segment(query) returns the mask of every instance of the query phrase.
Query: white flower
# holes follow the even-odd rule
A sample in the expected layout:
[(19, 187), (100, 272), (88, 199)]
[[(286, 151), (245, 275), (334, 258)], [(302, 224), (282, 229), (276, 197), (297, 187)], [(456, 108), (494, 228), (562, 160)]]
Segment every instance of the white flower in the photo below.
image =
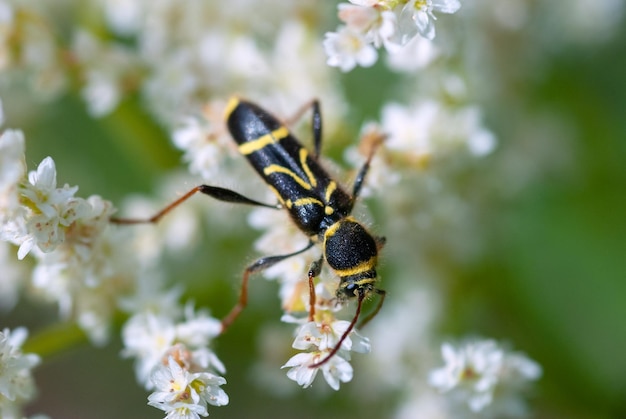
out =
[(342, 27), (336, 32), (330, 32), (326, 33), (324, 43), (324, 48), (328, 57), (327, 64), (334, 67), (338, 67), (345, 72), (352, 70), (357, 65), (368, 67), (373, 65), (376, 61), (378, 55), (375, 48), (369, 44), (364, 35), (355, 31), (348, 27)]
[(89, 335), (95, 343), (104, 343), (108, 335), (109, 323), (116, 306), (116, 295), (123, 291), (128, 291), (132, 284), (134, 269), (128, 267), (120, 257), (125, 251), (124, 241), (116, 242), (120, 235), (111, 234), (107, 227), (110, 217), (114, 210), (112, 204), (98, 196), (91, 196), (87, 200), (73, 196), (78, 188), (66, 185), (57, 189), (55, 161), (48, 157), (41, 162), (36, 170), (29, 173), (27, 183), (23, 179), (19, 191), (20, 195), (19, 208), (2, 215), (3, 223), (0, 235), (3, 239), (19, 245), (18, 258), (22, 259), (33, 250), (38, 262), (33, 272), (33, 285), (46, 297), (58, 303), (62, 315), (72, 316)]
[[(340, 338), (347, 329), (350, 323), (349, 321), (338, 320), (327, 324), (318, 325), (316, 322), (309, 322), (301, 326), (292, 346), (296, 349), (307, 350), (313, 347), (320, 351), (331, 350), (336, 346)], [(368, 339), (361, 336), (355, 331), (352, 331), (350, 335), (343, 341), (341, 350), (365, 353), (369, 352), (370, 348)], [(356, 343), (353, 349), (353, 339), (354, 337)]]
[(388, 149), (409, 152), (419, 160), (427, 158), (432, 152), (430, 129), (435, 125), (435, 121), (439, 110), (439, 105), (431, 101), (423, 101), (410, 108), (407, 108), (399, 104), (391, 103), (384, 106), (382, 112), (382, 123), (383, 129), (388, 135), (385, 145)]
[[(29, 173), (27, 182), (23, 175), (15, 189), (19, 199), (13, 209), (3, 208), (0, 212), (2, 223), (0, 239), (19, 245), (18, 258), (23, 259), (31, 250), (38, 262), (34, 269), (32, 283), (42, 296), (58, 303), (62, 316), (72, 316), (95, 343), (104, 343), (108, 335), (109, 323), (115, 309), (117, 294), (122, 291), (128, 291), (132, 283), (132, 269), (115, 257), (127, 253), (124, 245), (114, 241), (120, 237), (109, 233), (108, 222), (114, 209), (111, 203), (98, 196), (91, 196), (87, 200), (73, 196), (78, 188), (66, 185), (58, 189), (54, 162), (49, 156), (41, 162), (36, 170)], [(19, 166), (23, 165), (23, 156), (14, 154), (13, 168), (7, 172), (14, 175), (20, 173)], [(16, 143), (23, 150), (21, 135)]]
[(209, 368), (224, 374), (225, 369), (223, 364), (209, 348), (212, 339), (221, 333), (221, 323), (203, 312), (195, 313), (192, 305), (188, 304), (185, 311), (186, 320), (178, 323), (169, 315), (165, 313), (157, 314), (150, 312), (137, 313), (126, 323), (123, 329), (123, 340), (125, 347), (122, 353), (124, 357), (134, 357), (136, 364), (136, 374), (138, 381), (150, 389), (155, 384), (150, 379), (150, 375), (155, 368), (165, 363), (168, 358), (174, 358), (176, 362), (190, 372), (206, 372)]
[(150, 313), (138, 313), (129, 319), (124, 326), (122, 332), (122, 337), (125, 348), (122, 352), (123, 357), (135, 357), (135, 372), (138, 381), (146, 386), (146, 388), (150, 388), (153, 384), (150, 379), (150, 375), (153, 368), (161, 363), (163, 356), (169, 348), (173, 346), (176, 335), (175, 326), (169, 317), (159, 316)]
[(30, 171), (28, 175), (29, 182), (23, 192), (24, 196), (29, 199), (29, 203), (45, 216), (52, 217), (59, 213), (53, 206), (62, 203), (72, 196), (77, 189), (77, 186), (71, 189), (65, 190), (63, 194), (58, 192), (56, 186), (56, 169), (54, 161), (51, 157), (46, 157), (38, 166), (36, 171)]
[(155, 369), (151, 377), (155, 390), (148, 398), (148, 404), (169, 413), (166, 417), (172, 418), (177, 417), (196, 418), (200, 416), (208, 416), (207, 404), (218, 406), (226, 405), (229, 401), (227, 394), (219, 387), (226, 383), (225, 379), (206, 372), (192, 373), (180, 366), (173, 357), (169, 357), (167, 365), (161, 365)]
[(96, 36), (85, 30), (76, 30), (74, 34), (72, 49), (77, 66), (82, 69), (84, 84), (81, 90), (81, 94), (86, 103), (89, 113), (95, 117), (101, 117), (113, 111), (122, 98), (129, 76), (134, 77), (135, 67), (138, 63), (136, 58), (128, 48), (117, 43), (100, 40)]
[(402, 7), (395, 9), (397, 13), (399, 8), (398, 25), (398, 29), (394, 38), (397, 43), (404, 45), (418, 33), (425, 38), (432, 40), (435, 36), (435, 32), (434, 21), (436, 18), (433, 12), (438, 12), (452, 14), (459, 10), (461, 5), (459, 0), (411, 0)]
[(393, 53), (402, 53), (402, 59), (398, 58), (393, 61), (395, 67), (405, 69), (423, 67), (435, 57), (434, 49), (426, 43), (418, 44), (421, 48), (416, 51), (415, 45), (409, 50), (402, 48), (418, 34), (430, 41), (435, 37), (434, 12), (455, 13), (460, 7), (460, 0), (406, 0), (396, 1), (350, 0), (352, 4), (342, 3), (338, 4), (339, 18), (347, 24), (335, 33), (327, 33), (324, 43), (329, 65), (339, 67), (344, 71), (349, 71), (357, 65), (365, 67), (373, 65), (378, 56), (376, 49), (382, 47)]
[(226, 133), (223, 117), (224, 103), (215, 101), (205, 106), (204, 118), (185, 116), (172, 133), (172, 142), (176, 147), (184, 152), (183, 160), (189, 164), (189, 171), (200, 176), (207, 181), (211, 181), (219, 175), (227, 156), (231, 153), (232, 141)]
[(119, 297), (133, 289), (138, 272), (138, 267), (128, 256), (130, 252), (128, 237), (129, 231), (106, 228), (108, 216), (98, 217), (108, 211), (108, 206), (99, 207), (99, 203), (108, 202), (94, 196), (83, 202), (88, 206), (89, 217), (78, 220), (67, 228), (65, 243), (52, 252), (44, 253), (35, 249), (34, 254), (38, 262), (33, 272), (32, 283), (40, 296), (58, 304), (61, 316), (75, 320), (96, 345), (106, 342), (111, 321), (117, 309)]
[(434, 42), (423, 37), (415, 37), (400, 48), (391, 46), (394, 44), (389, 43), (387, 50), (391, 52), (387, 56), (387, 64), (391, 69), (411, 73), (426, 67), (436, 59), (440, 53), (438, 48)]
[[(20, 245), (17, 256), (21, 259), (25, 257), (35, 245), (43, 252), (51, 252), (66, 240), (66, 234), (71, 226), (79, 220), (83, 220), (89, 223), (91, 218), (99, 222), (101, 227), (113, 211), (112, 204), (92, 197), (89, 202), (73, 196), (79, 188), (66, 185), (61, 188), (56, 188), (56, 170), (54, 162), (49, 156), (41, 162), (36, 171), (31, 171), (28, 177), (29, 181), (21, 190), (23, 206), (30, 211), (25, 220), (26, 232), (21, 236), (13, 237), (13, 242)], [(85, 231), (79, 230), (79, 234), (84, 235)]]
[(145, 17), (143, 13), (141, 0), (106, 0), (100, 3), (103, 3), (104, 13), (108, 23), (117, 34), (129, 36), (134, 34), (139, 30), (142, 19)]
[(26, 85), (41, 98), (49, 98), (52, 94), (57, 93), (65, 85), (66, 75), (59, 61), (58, 44), (54, 39), (53, 31), (49, 17), (45, 13), (39, 4), (2, 1), (0, 5), (0, 69), (7, 81), (27, 75)]
[(385, 44), (394, 35), (396, 28), (396, 17), (393, 12), (379, 8), (369, 7), (365, 7), (344, 3), (338, 5), (338, 11), (339, 18), (347, 24), (347, 27), (357, 33), (363, 34), (365, 38), (377, 48)]
[(119, 86), (119, 81), (114, 79), (113, 75), (107, 73), (102, 71), (94, 70), (86, 72), (85, 85), (81, 92), (82, 96), (86, 103), (88, 108), (88, 112), (93, 116), (98, 117), (106, 115), (115, 109), (122, 96), (122, 93)]
[(457, 387), (468, 387), (469, 392), (467, 402), (473, 411), (480, 411), (487, 405), (491, 403), (494, 388), (498, 381), (498, 374), (502, 367), (504, 352), (492, 341), (486, 341), (468, 344), (458, 350), (451, 345), (446, 343), (442, 345), (441, 351), (445, 364), (443, 368), (433, 371), (429, 378), (430, 384), (441, 391), (445, 392)]
[(226, 380), (222, 377), (217, 376), (209, 373), (204, 372), (202, 373), (195, 374), (195, 381), (191, 384), (195, 387), (199, 394), (201, 403), (207, 403), (216, 406), (221, 406), (226, 405), (230, 402), (228, 396), (220, 386), (226, 384)]
[(34, 354), (22, 354), (21, 347), (27, 336), (27, 332), (25, 328), (18, 328), (12, 331), (5, 329), (0, 333), (0, 417), (13, 416), (9, 413), (18, 411), (24, 403), (30, 401), (34, 396), (36, 391), (31, 373), (31, 369), (40, 363), (40, 358)]
[(177, 339), (192, 347), (201, 347), (208, 346), (211, 340), (219, 335), (222, 329), (221, 322), (213, 317), (210, 317), (206, 311), (202, 311), (195, 312), (192, 304), (185, 305), (185, 313), (186, 321), (176, 325), (175, 329)]
[(468, 139), (467, 145), (469, 150), (472, 155), (479, 157), (484, 156), (489, 154), (496, 148), (497, 142), (495, 135), (490, 131), (486, 129), (479, 128), (473, 132), (473, 133)]
[(304, 388), (309, 387), (314, 380), (319, 370), (321, 370), (325, 379), (329, 386), (335, 390), (339, 390), (340, 382), (348, 382), (352, 380), (353, 376), (353, 369), (349, 362), (339, 355), (336, 355), (320, 367), (316, 368), (311, 368), (310, 366), (322, 360), (326, 353), (312, 352), (307, 353), (300, 353), (290, 358), (282, 368), (291, 368), (287, 373), (287, 377), (296, 382)]
[(200, 398), (197, 392), (190, 386), (195, 376), (184, 369), (175, 361), (173, 357), (169, 357), (167, 366), (163, 365), (158, 366), (153, 372), (151, 376), (151, 382), (156, 390), (148, 397), (149, 405), (156, 407), (167, 412), (181, 408), (177, 405), (180, 403), (186, 408), (203, 416), (207, 415), (206, 407), (199, 405)]
[[(296, 337), (292, 346), (296, 349), (305, 350), (310, 349), (314, 347), (319, 347), (323, 336), (320, 330), (315, 322), (308, 322), (300, 327)], [(325, 348), (329, 347), (325, 344)]]
[(183, 292), (182, 286), (176, 286), (169, 289), (164, 289), (165, 275), (161, 272), (154, 272), (154, 270), (143, 272), (142, 271), (136, 281), (135, 288), (133, 294), (127, 297), (120, 298), (119, 303), (119, 307), (124, 311), (130, 313), (148, 312), (159, 313), (173, 317), (180, 315), (180, 308), (177, 303)]
[(350, 323), (346, 321), (334, 321), (321, 323), (308, 322), (299, 327), (297, 335), (292, 346), (296, 349), (310, 351), (297, 354), (288, 360), (282, 368), (290, 368), (286, 376), (305, 388), (311, 385), (319, 370), (322, 370), (325, 379), (331, 388), (338, 390), (341, 382), (349, 382), (353, 375), (353, 369), (349, 362), (350, 358), (350, 351), (365, 353), (370, 351), (369, 340), (361, 336), (354, 330), (343, 342), (340, 349), (328, 360), (321, 365), (313, 368), (311, 366), (325, 359), (337, 345), (341, 337), (347, 329)]
[(487, 412), (494, 415), (519, 415), (523, 409), (519, 394), (529, 382), (538, 379), (541, 374), (541, 368), (537, 364), (521, 354), (509, 353), (492, 340), (471, 341), (457, 347), (447, 343), (443, 344), (441, 350), (445, 364), (442, 368), (432, 371), (429, 377), (429, 383), (440, 391), (451, 394), (451, 399), (456, 403), (464, 404), (473, 412)]
[(490, 153), (495, 148), (496, 142), (494, 135), (483, 126), (481, 113), (478, 108), (469, 106), (456, 108), (446, 106), (441, 102), (434, 100), (423, 100), (408, 107), (393, 103), (385, 105), (382, 112), (382, 123), (383, 131), (389, 134), (384, 144), (387, 149), (403, 153), (404, 159), (422, 165), (428, 162), (432, 157), (446, 155), (456, 150), (463, 148), (467, 149), (473, 156), (480, 157)]

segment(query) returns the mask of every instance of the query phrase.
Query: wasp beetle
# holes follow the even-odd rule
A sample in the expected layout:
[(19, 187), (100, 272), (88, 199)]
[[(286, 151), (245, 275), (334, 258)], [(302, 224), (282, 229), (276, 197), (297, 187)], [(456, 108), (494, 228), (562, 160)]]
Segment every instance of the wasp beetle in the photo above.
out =
[(318, 159), (321, 147), (322, 123), (319, 102), (311, 102), (314, 149), (312, 153), (300, 144), (287, 127), (276, 118), (255, 104), (233, 97), (227, 104), (225, 112), (226, 124), (241, 153), (277, 196), (279, 204), (271, 205), (251, 199), (229, 189), (206, 185), (197, 186), (149, 219), (143, 220), (117, 218), (111, 221), (122, 224), (156, 222), (177, 206), (198, 192), (203, 193), (221, 201), (286, 210), (295, 224), (309, 239), (307, 247), (289, 254), (264, 257), (247, 266), (243, 274), (239, 301), (222, 321), (222, 333), (230, 326), (247, 304), (248, 293), (247, 289), (249, 276), (288, 258), (303, 253), (318, 243), (322, 248), (322, 257), (311, 265), (308, 274), (310, 294), (310, 307), (309, 320), (313, 320), (315, 303), (314, 278), (320, 274), (324, 260), (340, 280), (336, 293), (337, 300), (341, 302), (356, 298), (358, 303), (355, 314), (349, 326), (329, 354), (311, 367), (319, 367), (335, 355), (358, 321), (364, 299), (373, 293), (380, 295), (380, 300), (374, 311), (361, 322), (362, 326), (376, 315), (382, 306), (386, 292), (376, 287), (377, 277), (376, 267), (379, 251), (384, 243), (384, 238), (374, 236), (360, 223), (350, 215), (361, 188), (377, 145), (371, 147), (367, 160), (356, 176), (351, 194), (345, 191), (323, 168)]

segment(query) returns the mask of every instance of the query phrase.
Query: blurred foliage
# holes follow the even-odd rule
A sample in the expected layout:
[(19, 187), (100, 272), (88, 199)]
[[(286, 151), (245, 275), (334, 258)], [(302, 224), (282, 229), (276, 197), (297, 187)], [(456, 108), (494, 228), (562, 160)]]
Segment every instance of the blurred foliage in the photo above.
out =
[[(486, 259), (465, 273), (469, 278), (458, 283), (457, 302), (461, 305), (468, 293), (477, 295), (470, 321), (457, 325), (459, 333), (476, 321), (486, 324), (491, 334), (515, 342), (543, 366), (544, 374), (540, 384), (540, 401), (544, 408), (542, 417), (616, 418), (626, 416), (626, 330), (624, 326), (626, 286), (626, 169), (626, 157), (626, 86), (622, 75), (626, 67), (626, 30), (622, 34), (606, 45), (598, 46), (592, 53), (587, 49), (562, 51), (554, 56), (542, 79), (526, 85), (527, 101), (537, 108), (559, 115), (569, 126), (574, 135), (565, 142), (571, 149), (562, 151), (575, 157), (568, 170), (544, 177), (498, 210), (495, 232)], [(501, 126), (500, 138), (507, 137)]]

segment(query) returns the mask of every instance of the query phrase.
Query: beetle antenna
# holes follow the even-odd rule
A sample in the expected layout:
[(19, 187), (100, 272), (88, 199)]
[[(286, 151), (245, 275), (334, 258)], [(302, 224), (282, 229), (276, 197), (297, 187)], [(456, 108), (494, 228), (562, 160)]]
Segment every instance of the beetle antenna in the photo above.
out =
[(330, 360), (340, 349), (343, 343), (348, 336), (352, 331), (360, 315), (361, 310), (363, 301), (366, 293), (360, 292), (359, 295), (357, 308), (354, 317), (346, 330), (341, 337), (338, 342), (328, 355), (323, 359), (315, 364), (309, 365), (309, 368), (318, 368)]

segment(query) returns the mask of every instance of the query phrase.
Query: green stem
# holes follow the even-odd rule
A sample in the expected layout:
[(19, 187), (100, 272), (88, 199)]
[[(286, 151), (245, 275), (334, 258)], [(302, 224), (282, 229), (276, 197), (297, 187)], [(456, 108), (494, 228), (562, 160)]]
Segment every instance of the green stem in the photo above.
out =
[(51, 356), (64, 351), (81, 343), (84, 343), (88, 340), (85, 334), (75, 323), (57, 323), (37, 332), (26, 341), (23, 347), (24, 353), (35, 353), (44, 358), (51, 357)]

